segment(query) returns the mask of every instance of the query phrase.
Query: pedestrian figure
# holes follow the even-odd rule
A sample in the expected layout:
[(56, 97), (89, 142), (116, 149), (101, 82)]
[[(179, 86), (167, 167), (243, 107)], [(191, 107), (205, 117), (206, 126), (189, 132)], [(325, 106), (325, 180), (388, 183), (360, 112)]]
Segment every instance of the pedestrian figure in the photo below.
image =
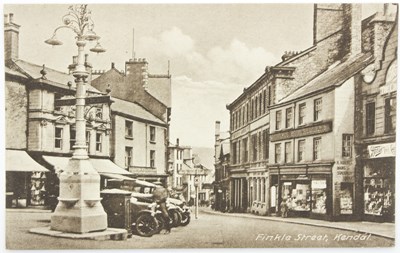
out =
[(166, 205), (166, 201), (168, 197), (168, 191), (161, 185), (157, 185), (155, 189), (153, 191), (153, 198), (155, 202), (159, 205), (165, 224), (166, 231), (165, 234), (169, 234), (171, 230), (171, 222)]
[(281, 217), (286, 218), (288, 215), (288, 205), (286, 201), (286, 199), (283, 199), (280, 205), (281, 215)]

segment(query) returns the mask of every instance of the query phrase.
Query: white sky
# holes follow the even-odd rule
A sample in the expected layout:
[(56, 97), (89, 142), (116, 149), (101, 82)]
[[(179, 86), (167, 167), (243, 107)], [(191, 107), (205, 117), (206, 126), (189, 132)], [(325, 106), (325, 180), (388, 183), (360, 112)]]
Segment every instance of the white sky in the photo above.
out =
[[(229, 115), (225, 106), (241, 94), (243, 88), (249, 86), (263, 73), (266, 66), (278, 63), (284, 51), (300, 51), (312, 46), (312, 30), (313, 4), (263, 4), (241, 5), (235, 4), (203, 5), (195, 4), (167, 5), (148, 5), (138, 4), (102, 5), (90, 4), (96, 33), (102, 37), (101, 43), (108, 51), (103, 54), (89, 56), (94, 69), (110, 69), (111, 62), (115, 62), (117, 69), (124, 69), (124, 62), (132, 58), (132, 30), (135, 29), (135, 50), (137, 58), (147, 58), (149, 62), (149, 72), (153, 74), (162, 74), (167, 72), (167, 61), (171, 60), (172, 88), (172, 109), (171, 142), (180, 137), (180, 143), (193, 146), (214, 147), (214, 122), (220, 119), (222, 130), (227, 130), (229, 126)], [(61, 24), (61, 17), (67, 13), (68, 5), (19, 5), (4, 5), (4, 13), (14, 13), (14, 22), (20, 25), (20, 58), (38, 64), (44, 64), (48, 67), (64, 71), (76, 53), (73, 32), (65, 30), (60, 30), (57, 37), (65, 43), (60, 47), (50, 47), (42, 42), (52, 36), (53, 30)], [(377, 5), (364, 5), (363, 12), (364, 17), (371, 14), (377, 9)]]

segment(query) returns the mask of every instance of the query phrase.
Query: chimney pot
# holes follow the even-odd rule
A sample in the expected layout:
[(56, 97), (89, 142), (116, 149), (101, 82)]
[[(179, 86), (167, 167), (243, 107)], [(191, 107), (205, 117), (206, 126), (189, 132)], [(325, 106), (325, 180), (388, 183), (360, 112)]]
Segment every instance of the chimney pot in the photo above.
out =
[(113, 61), (111, 64), (111, 68), (114, 69), (115, 67), (115, 63)]
[(77, 64), (78, 58), (77, 56), (73, 56), (73, 64)]
[(179, 146), (179, 138), (177, 138), (176, 141), (176, 145)]
[(389, 3), (384, 3), (383, 10), (383, 14), (384, 16), (388, 15), (389, 11)]
[(4, 24), (7, 24), (8, 22), (8, 14), (4, 14)]
[(11, 13), (9, 15), (9, 23), (13, 23), (13, 15), (15, 14)]

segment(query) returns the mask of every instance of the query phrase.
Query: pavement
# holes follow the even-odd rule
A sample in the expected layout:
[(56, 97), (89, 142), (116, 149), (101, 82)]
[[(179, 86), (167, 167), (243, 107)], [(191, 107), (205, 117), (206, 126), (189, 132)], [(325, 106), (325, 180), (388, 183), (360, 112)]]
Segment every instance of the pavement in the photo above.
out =
[(247, 213), (224, 213), (213, 210), (209, 208), (201, 208), (201, 211), (207, 213), (217, 215), (237, 217), (256, 219), (275, 221), (304, 225), (338, 229), (346, 231), (350, 231), (360, 233), (367, 233), (373, 235), (378, 236), (389, 239), (395, 239), (395, 223), (381, 223), (361, 221), (357, 221), (351, 222), (348, 221), (344, 222), (332, 221), (318, 220), (307, 218), (294, 217), (286, 218), (271, 216), (261, 216), (253, 214)]

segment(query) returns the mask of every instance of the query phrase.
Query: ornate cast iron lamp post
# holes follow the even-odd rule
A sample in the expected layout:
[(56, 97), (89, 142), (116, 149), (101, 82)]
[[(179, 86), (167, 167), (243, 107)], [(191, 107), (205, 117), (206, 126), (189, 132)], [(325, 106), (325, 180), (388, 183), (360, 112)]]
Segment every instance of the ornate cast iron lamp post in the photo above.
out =
[[(76, 140), (73, 155), (69, 161), (67, 169), (60, 176), (60, 189), (59, 202), (54, 213), (51, 217), (51, 229), (65, 232), (82, 233), (105, 230), (107, 227), (107, 216), (100, 201), (100, 176), (93, 167), (89, 159), (86, 144), (86, 121), (84, 117), (86, 90), (86, 85), (89, 74), (86, 70), (85, 65), (84, 47), (87, 41), (96, 41), (100, 38), (93, 30), (94, 24), (91, 18), (91, 12), (87, 9), (87, 5), (81, 5), (77, 6), (69, 6), (69, 12), (62, 19), (64, 25), (56, 28), (52, 37), (44, 42), (54, 46), (63, 44), (56, 37), (56, 32), (63, 28), (71, 29), (76, 35), (76, 44), (78, 48), (77, 64), (71, 75), (75, 76), (76, 88)], [(97, 45), (89, 51), (97, 53), (105, 52), (98, 42)]]

